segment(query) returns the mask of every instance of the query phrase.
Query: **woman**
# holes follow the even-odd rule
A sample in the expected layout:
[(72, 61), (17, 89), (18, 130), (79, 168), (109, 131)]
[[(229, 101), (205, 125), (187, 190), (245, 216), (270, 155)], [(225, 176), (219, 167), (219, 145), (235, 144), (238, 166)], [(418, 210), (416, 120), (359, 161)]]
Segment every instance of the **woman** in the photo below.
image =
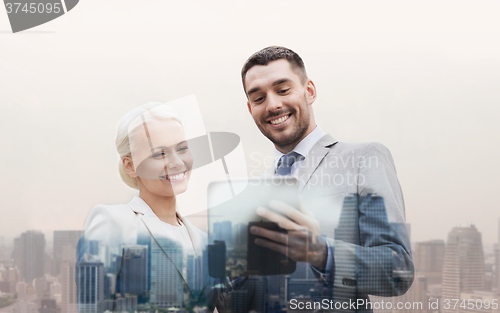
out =
[(154, 310), (158, 308), (205, 306), (214, 282), (205, 274), (207, 267), (201, 263), (207, 246), (207, 235), (194, 226), (177, 210), (176, 196), (186, 191), (191, 173), (193, 162), (180, 117), (170, 106), (158, 103), (148, 103), (128, 113), (119, 124), (116, 140), (116, 148), (120, 156), (119, 170), (122, 180), (129, 186), (140, 191), (128, 204), (114, 205), (98, 205), (92, 209), (86, 221), (84, 237), (80, 240), (75, 274), (78, 288), (78, 306), (80, 312), (114, 310), (119, 311)]

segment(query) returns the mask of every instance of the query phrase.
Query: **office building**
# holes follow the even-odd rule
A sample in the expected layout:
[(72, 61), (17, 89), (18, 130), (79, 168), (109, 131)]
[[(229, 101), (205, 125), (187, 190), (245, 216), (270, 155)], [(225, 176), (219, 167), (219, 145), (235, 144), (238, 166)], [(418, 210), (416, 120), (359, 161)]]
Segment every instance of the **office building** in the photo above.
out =
[(102, 263), (92, 262), (85, 263), (80, 263), (75, 266), (75, 276), (78, 286), (77, 293), (78, 313), (101, 313), (104, 300), (104, 267)]
[(38, 231), (28, 231), (21, 234), (22, 235), (14, 240), (14, 250), (13, 255), (15, 264), (19, 270), (20, 274), (22, 280), (28, 283), (32, 283), (35, 278), (42, 277), (44, 276), (45, 247), (46, 243), (44, 234)]
[(118, 290), (122, 295), (128, 294), (135, 295), (143, 300), (147, 297), (148, 287), (148, 246), (138, 245), (131, 245), (129, 246), (124, 246), (122, 255), (120, 279)]
[(61, 285), (61, 313), (78, 313), (77, 302), (77, 290), (75, 280), (75, 262), (68, 261), (64, 261), (61, 265), (60, 277)]
[(186, 281), (191, 290), (200, 290), (202, 286), (201, 267), (198, 260), (195, 255), (189, 254), (187, 255), (186, 266)]
[(442, 283), (443, 267), (445, 252), (445, 244), (444, 240), (429, 240), (431, 241), (420, 242), (416, 243), (413, 255), (413, 259), (416, 273), (420, 276), (427, 277), (427, 285), (437, 285)]
[(214, 236), (213, 240), (224, 241), (226, 242), (226, 246), (232, 243), (232, 223), (229, 221), (225, 221), (221, 222), (217, 222), (213, 224), (213, 230)]
[(83, 231), (79, 230), (60, 230), (58, 231), (54, 231), (53, 236), (53, 258), (54, 262), (53, 273), (55, 275), (59, 275), (61, 270), (61, 266), (62, 260), (66, 258), (64, 255), (64, 248), (69, 247), (74, 250), (76, 249), (78, 241), (83, 235)]
[[(158, 239), (158, 244), (151, 244), (151, 280), (150, 303), (153, 307), (165, 308), (174, 307), (182, 307), (183, 303), (183, 286), (182, 279), (178, 273), (183, 273), (183, 251), (181, 246), (176, 242), (166, 239)], [(170, 257), (166, 257), (165, 253)]]
[[(482, 290), (484, 286), (484, 279), (485, 267), (481, 233), (472, 225), (469, 227), (456, 227), (452, 229), (448, 235), (445, 252), (443, 268), (443, 285), (442, 283), (443, 292), (442, 303), (447, 299), (460, 299), (461, 293)], [(458, 308), (454, 309), (448, 309), (443, 308), (443, 312), (458, 312)]]

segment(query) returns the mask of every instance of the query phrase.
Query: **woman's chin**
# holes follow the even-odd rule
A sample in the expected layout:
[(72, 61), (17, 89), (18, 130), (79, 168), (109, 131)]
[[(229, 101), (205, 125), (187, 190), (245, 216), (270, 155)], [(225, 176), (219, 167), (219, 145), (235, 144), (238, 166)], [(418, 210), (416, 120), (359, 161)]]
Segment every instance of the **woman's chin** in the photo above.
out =
[(181, 184), (177, 183), (178, 184), (172, 184), (172, 189), (175, 196), (179, 195), (185, 192), (186, 192), (187, 188), (187, 181), (186, 181)]

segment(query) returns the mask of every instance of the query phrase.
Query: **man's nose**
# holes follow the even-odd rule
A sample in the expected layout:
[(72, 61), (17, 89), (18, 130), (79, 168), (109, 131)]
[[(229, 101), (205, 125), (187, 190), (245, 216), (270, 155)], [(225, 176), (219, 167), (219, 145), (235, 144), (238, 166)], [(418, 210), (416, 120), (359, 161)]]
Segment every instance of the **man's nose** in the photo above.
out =
[(282, 103), (280, 99), (274, 95), (270, 95), (272, 96), (268, 96), (267, 106), (267, 110), (270, 112), (273, 112), (281, 109), (282, 107)]

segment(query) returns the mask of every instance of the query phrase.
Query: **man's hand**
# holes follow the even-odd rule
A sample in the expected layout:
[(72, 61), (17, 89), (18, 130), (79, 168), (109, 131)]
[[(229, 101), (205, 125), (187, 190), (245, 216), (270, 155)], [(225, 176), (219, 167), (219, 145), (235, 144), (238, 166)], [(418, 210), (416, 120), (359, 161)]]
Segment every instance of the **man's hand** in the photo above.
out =
[(298, 262), (307, 262), (323, 272), (326, 266), (327, 256), (327, 246), (325, 240), (319, 236), (320, 225), (318, 221), (311, 212), (302, 207), (298, 210), (280, 201), (270, 201), (269, 206), (272, 210), (261, 207), (257, 208), (257, 214), (271, 221), (276, 223), (282, 228), (288, 230), (287, 234), (269, 230), (261, 227), (254, 226), (250, 228), (251, 233), (263, 238), (256, 239), (255, 243), (261, 246), (266, 247), (279, 252)]

